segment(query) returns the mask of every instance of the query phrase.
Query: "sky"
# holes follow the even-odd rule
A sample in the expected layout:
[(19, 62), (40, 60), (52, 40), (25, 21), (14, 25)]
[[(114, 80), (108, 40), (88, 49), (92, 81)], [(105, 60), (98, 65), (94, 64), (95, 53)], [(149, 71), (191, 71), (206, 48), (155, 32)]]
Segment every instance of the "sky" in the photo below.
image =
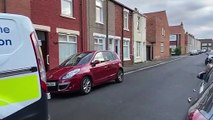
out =
[(166, 10), (167, 16), (169, 23), (170, 26), (176, 25), (180, 25), (182, 21), (184, 26), (185, 31), (195, 36), (195, 38), (203, 39), (208, 38), (213, 38), (213, 1), (211, 0), (116, 0), (118, 1), (129, 7), (133, 9), (136, 8), (140, 11), (141, 14), (146, 13), (160, 11)]

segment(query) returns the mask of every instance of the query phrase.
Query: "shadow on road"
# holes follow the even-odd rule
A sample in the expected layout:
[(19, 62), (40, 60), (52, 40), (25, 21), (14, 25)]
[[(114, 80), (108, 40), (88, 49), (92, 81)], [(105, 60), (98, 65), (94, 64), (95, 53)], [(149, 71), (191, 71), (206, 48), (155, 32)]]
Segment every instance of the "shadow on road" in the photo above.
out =
[[(77, 91), (75, 92), (67, 93), (65, 93), (61, 94), (63, 93), (59, 94), (51, 94), (51, 99), (49, 100), (54, 99), (62, 99), (73, 98), (87, 96), (87, 95), (83, 95), (79, 92), (81, 91)], [(109, 81), (111, 82), (104, 83), (104, 84), (93, 87), (91, 92), (92, 93), (88, 94), (89, 95), (95, 92), (99, 92), (98, 91), (105, 88), (106, 87), (113, 86), (111, 85), (115, 85), (117, 84), (113, 81)]]

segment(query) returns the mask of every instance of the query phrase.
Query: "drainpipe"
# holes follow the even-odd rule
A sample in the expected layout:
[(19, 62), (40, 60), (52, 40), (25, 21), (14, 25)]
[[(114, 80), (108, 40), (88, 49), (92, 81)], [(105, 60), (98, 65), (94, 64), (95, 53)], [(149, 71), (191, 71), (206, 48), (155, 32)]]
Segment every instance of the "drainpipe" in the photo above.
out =
[(124, 12), (122, 8), (122, 27), (121, 40), (121, 59), (123, 67), (124, 65), (124, 61), (123, 52), (124, 54), (123, 49), (123, 44), (124, 30), (124, 19), (123, 15), (124, 17)]
[(108, 17), (109, 17), (108, 14), (109, 13), (108, 8), (108, 0), (106, 0), (106, 50), (108, 50), (108, 26), (109, 28), (108, 20), (109, 22)]
[(80, 27), (81, 31), (80, 29), (80, 34), (81, 38), (80, 36), (81, 40), (80, 38), (81, 44), (80, 45), (81, 47), (80, 52), (83, 52), (84, 51), (84, 47), (87, 45), (84, 43), (85, 39), (85, 32), (84, 29), (85, 31), (84, 27), (85, 25), (84, 21), (85, 23), (83, 14), (84, 10), (84, 0), (80, 0)]
[(6, 13), (7, 13), (7, 5), (6, 0), (3, 0), (3, 8), (4, 6), (3, 12)]

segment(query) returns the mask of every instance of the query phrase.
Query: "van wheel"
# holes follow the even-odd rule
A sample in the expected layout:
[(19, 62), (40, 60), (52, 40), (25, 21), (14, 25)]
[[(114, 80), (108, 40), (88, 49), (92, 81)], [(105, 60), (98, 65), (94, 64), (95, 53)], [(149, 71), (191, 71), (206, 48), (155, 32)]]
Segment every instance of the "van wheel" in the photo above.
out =
[(117, 78), (115, 80), (116, 83), (120, 83), (123, 82), (123, 78), (124, 74), (122, 70), (120, 69), (117, 74)]
[(90, 78), (88, 77), (84, 77), (82, 81), (81, 88), (81, 93), (85, 95), (90, 93), (92, 88), (92, 83)]

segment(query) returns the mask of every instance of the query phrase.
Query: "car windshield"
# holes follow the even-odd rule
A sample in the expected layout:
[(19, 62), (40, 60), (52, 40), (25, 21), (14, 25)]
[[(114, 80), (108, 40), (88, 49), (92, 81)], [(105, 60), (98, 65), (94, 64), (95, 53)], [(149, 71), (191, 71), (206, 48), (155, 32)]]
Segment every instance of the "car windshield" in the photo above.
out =
[(91, 59), (94, 53), (81, 53), (79, 54), (75, 54), (70, 57), (67, 59), (60, 65), (61, 67), (70, 66), (82, 65), (88, 63)]

